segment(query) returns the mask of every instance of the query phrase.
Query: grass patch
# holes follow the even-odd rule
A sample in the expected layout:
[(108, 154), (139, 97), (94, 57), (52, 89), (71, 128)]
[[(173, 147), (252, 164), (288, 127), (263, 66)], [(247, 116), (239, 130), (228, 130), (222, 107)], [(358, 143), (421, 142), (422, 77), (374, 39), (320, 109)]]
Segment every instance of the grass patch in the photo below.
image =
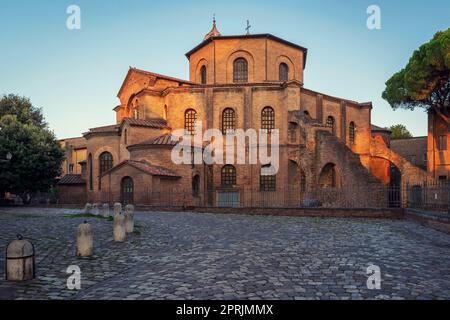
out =
[(99, 215), (89, 214), (74, 214), (72, 215), (68, 214), (64, 216), (68, 218), (93, 218), (105, 220), (109, 221), (113, 221), (113, 217), (109, 216), (110, 217), (104, 217)]
[(41, 216), (33, 214), (16, 214), (13, 216), (20, 218), (40, 218)]

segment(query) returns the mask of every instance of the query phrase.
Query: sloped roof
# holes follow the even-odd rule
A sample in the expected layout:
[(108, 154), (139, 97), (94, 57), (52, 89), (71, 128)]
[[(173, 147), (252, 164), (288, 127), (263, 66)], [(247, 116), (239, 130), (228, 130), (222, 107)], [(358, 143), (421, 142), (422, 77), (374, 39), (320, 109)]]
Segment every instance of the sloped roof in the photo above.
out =
[(138, 146), (153, 146), (151, 145), (160, 146), (174, 146), (179, 142), (177, 141), (172, 140), (172, 135), (170, 134), (164, 134), (141, 142), (133, 145), (131, 145), (127, 148), (130, 148)]
[(393, 132), (388, 128), (384, 128), (371, 124), (371, 130), (374, 131), (378, 131)]
[(105, 172), (102, 176), (103, 176), (116, 170), (125, 165), (128, 165), (137, 169), (147, 174), (154, 176), (160, 176), (176, 178), (180, 178), (181, 177), (174, 172), (167, 168), (160, 166), (151, 165), (150, 163), (142, 161), (129, 160), (125, 160), (111, 169)]
[(58, 183), (58, 185), (81, 185), (86, 184), (86, 182), (82, 177), (80, 174), (66, 174), (65, 176), (61, 178), (61, 179)]
[(124, 118), (122, 121), (121, 126), (125, 123), (129, 124), (130, 126), (147, 127), (160, 129), (163, 128), (168, 128), (167, 121), (163, 119), (146, 119)]

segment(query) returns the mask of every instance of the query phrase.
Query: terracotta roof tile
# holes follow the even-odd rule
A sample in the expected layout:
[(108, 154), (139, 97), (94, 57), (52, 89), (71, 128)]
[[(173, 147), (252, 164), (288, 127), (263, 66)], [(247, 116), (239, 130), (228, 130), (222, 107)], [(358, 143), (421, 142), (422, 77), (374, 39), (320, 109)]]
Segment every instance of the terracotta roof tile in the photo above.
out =
[(85, 180), (83, 179), (82, 179), (81, 175), (77, 174), (66, 174), (65, 176), (61, 178), (61, 179), (58, 183), (58, 185), (79, 185), (86, 184)]
[(159, 166), (156, 166), (144, 161), (126, 160), (104, 173), (103, 175), (105, 175), (125, 165), (129, 165), (145, 173), (156, 176), (161, 176), (178, 178), (181, 177), (171, 170), (167, 168)]
[(164, 145), (173, 146), (177, 144), (179, 142), (177, 141), (172, 140), (172, 135), (170, 134), (163, 134), (165, 135), (158, 136), (141, 142), (131, 146), (130, 147), (134, 146), (153, 145)]
[(154, 128), (168, 128), (167, 121), (163, 119), (145, 119), (147, 120), (140, 119), (128, 118), (124, 118), (122, 123), (127, 123), (131, 126), (138, 126)]

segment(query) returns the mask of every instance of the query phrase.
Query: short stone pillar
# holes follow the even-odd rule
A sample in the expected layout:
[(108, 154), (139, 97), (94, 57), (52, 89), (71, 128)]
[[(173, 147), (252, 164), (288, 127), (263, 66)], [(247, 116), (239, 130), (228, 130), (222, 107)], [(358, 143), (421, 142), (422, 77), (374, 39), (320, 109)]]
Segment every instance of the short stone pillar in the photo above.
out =
[(34, 246), (31, 242), (27, 240), (23, 240), (23, 237), (18, 233), (17, 239), (9, 243), (6, 249), (6, 280), (11, 281), (24, 281), (31, 280), (35, 278), (35, 253)]
[(113, 232), (114, 236), (114, 241), (117, 242), (124, 242), (125, 240), (126, 235), (125, 222), (125, 217), (122, 212), (120, 212), (114, 215), (114, 228)]
[(84, 210), (84, 214), (91, 214), (92, 209), (92, 205), (90, 203), (86, 203)]
[(114, 216), (122, 211), (122, 207), (121, 203), (114, 203)]
[(76, 255), (79, 257), (87, 257), (92, 256), (93, 252), (93, 240), (91, 228), (90, 224), (88, 224), (86, 220), (84, 223), (79, 225), (78, 229), (77, 238), (77, 248)]
[(92, 207), (92, 214), (98, 216), (99, 214), (99, 205), (96, 203), (94, 203)]
[(126, 233), (132, 233), (134, 230), (134, 206), (130, 204), (127, 204), (125, 208), (125, 223)]
[(102, 216), (105, 217), (109, 217), (110, 215), (110, 210), (109, 205), (108, 203), (104, 203), (102, 209)]

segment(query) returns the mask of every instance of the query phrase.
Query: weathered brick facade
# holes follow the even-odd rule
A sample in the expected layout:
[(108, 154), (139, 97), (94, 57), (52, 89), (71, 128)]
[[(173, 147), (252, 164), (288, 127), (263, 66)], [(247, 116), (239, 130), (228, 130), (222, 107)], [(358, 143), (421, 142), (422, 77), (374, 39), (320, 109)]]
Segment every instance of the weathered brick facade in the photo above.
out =
[[(85, 174), (88, 202), (112, 202), (124, 200), (124, 178), (133, 180), (133, 202), (137, 204), (155, 204), (163, 198), (185, 205), (217, 205), (221, 191), (237, 194), (237, 202), (243, 205), (244, 193), (257, 197), (264, 198), (265, 191), (261, 191), (261, 166), (265, 164), (234, 164), (236, 176), (234, 185), (224, 185), (222, 179), (223, 164), (175, 165), (171, 159), (173, 144), (165, 135), (176, 129), (185, 128), (188, 110), (194, 110), (203, 130), (214, 128), (221, 130), (224, 123), (224, 110), (233, 109), (235, 129), (261, 129), (263, 109), (269, 106), (274, 112), (274, 126), (280, 132), (280, 168), (275, 178), (274, 192), (282, 199), (280, 206), (291, 200), (297, 205), (299, 199), (317, 199), (324, 188), (345, 188), (351, 186), (381, 185), (389, 182), (383, 168), (388, 163), (399, 160), (379, 134), (372, 130), (370, 121), (372, 105), (334, 97), (307, 89), (303, 83), (303, 74), (307, 59), (307, 49), (268, 34), (236, 36), (221, 36), (215, 27), (199, 46), (187, 53), (190, 66), (190, 81), (182, 80), (133, 68), (129, 70), (118, 95), (120, 104), (115, 108), (117, 123), (108, 127), (93, 128), (84, 134), (86, 145), (86, 167)], [(238, 79), (236, 60), (245, 60), (244, 81)], [(370, 194), (362, 192), (347, 196), (371, 198)], [(413, 174), (427, 176), (417, 167)], [(282, 79), (282, 66), (288, 75)], [(375, 177), (371, 172), (383, 172)], [(107, 152), (109, 157), (102, 158)]]

